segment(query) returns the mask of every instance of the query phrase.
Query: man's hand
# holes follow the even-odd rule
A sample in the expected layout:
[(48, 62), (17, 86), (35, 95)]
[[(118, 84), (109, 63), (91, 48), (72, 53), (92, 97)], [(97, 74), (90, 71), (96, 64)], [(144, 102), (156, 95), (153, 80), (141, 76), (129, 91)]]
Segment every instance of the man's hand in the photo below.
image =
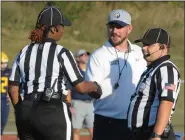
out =
[(97, 88), (97, 90), (93, 92), (87, 94), (89, 95), (89, 96), (93, 98), (98, 99), (100, 98), (102, 94), (102, 90), (98, 83), (97, 82), (93, 82), (96, 84)]

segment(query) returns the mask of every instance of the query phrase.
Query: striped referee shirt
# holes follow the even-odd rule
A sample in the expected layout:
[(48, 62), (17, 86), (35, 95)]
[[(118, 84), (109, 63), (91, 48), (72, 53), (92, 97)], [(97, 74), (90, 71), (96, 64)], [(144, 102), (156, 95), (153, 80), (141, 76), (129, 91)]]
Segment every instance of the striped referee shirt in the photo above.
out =
[(143, 73), (141, 77), (135, 93), (131, 98), (131, 102), (129, 107), (128, 116), (128, 124), (129, 128), (133, 128), (146, 127), (154, 125), (156, 121), (157, 116), (157, 112), (160, 104), (160, 101), (164, 100), (169, 101), (174, 103), (172, 108), (171, 113), (169, 120), (169, 123), (171, 123), (171, 118), (173, 113), (174, 113), (178, 95), (180, 90), (180, 75), (178, 70), (176, 66), (169, 60), (170, 56), (166, 55), (153, 62), (153, 63), (148, 66), (147, 70)]
[(33, 43), (24, 47), (17, 56), (13, 63), (11, 76), (10, 76), (9, 80), (10, 84), (17, 85), (23, 84), (23, 89), (25, 94), (29, 94), (35, 92), (43, 92), (45, 88), (52, 87), (56, 78), (57, 81), (54, 87), (54, 91), (62, 93), (66, 95), (67, 94), (66, 90), (66, 79), (74, 86), (79, 83), (83, 81), (83, 78), (78, 68), (75, 60), (71, 52), (62, 46), (61, 45), (57, 45), (55, 41), (52, 39), (47, 39), (43, 44)]

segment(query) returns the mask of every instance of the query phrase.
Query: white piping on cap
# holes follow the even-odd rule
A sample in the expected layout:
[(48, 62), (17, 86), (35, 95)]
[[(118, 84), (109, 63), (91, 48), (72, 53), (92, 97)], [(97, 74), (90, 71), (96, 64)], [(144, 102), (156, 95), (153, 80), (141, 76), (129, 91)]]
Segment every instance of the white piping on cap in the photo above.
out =
[(39, 21), (42, 15), (45, 11), (49, 10), (50, 7), (49, 7), (43, 11), (42, 12), (39, 17), (37, 23), (39, 23)]
[(61, 17), (61, 24), (63, 24), (62, 21), (62, 15), (60, 11), (55, 7), (52, 8), (54, 8), (58, 11)]
[(145, 36), (144, 34), (143, 38), (147, 36), (151, 29), (150, 28), (147, 32), (146, 34), (145, 32)]
[(53, 14), (53, 10), (51, 6), (51, 24), (52, 26)]
[(158, 36), (156, 40), (156, 42), (157, 42), (161, 33), (161, 29), (159, 28), (160, 29), (159, 32)]
[(170, 37), (167, 31), (163, 29), (167, 34), (168, 36), (167, 47), (169, 44), (169, 37)]

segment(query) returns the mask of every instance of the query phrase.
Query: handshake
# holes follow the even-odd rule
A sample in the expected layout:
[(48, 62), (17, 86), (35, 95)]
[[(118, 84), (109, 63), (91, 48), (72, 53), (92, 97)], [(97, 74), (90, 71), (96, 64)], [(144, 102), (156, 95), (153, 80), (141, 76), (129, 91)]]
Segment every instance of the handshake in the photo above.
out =
[(95, 99), (99, 99), (100, 98), (102, 94), (102, 90), (98, 83), (96, 82), (93, 83), (97, 86), (97, 89), (95, 91), (88, 93), (89, 96)]

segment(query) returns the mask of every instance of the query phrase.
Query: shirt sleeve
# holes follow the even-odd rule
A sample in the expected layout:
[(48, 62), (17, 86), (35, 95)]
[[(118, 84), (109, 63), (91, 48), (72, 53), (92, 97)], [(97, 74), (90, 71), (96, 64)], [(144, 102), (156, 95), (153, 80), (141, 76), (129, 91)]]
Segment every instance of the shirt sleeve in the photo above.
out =
[(160, 68), (159, 73), (157, 80), (158, 89), (159, 93), (159, 99), (162, 100), (166, 100), (172, 102), (173, 102), (177, 99), (180, 88), (180, 76), (178, 72), (174, 67), (170, 66), (164, 66)]
[(9, 79), (9, 84), (19, 86), (21, 81), (20, 78), (21, 80), (21, 75), (19, 65), (19, 55), (17, 55), (13, 63), (12, 68)]
[(59, 61), (61, 65), (61, 69), (62, 68), (67, 79), (74, 86), (83, 81), (84, 80), (82, 74), (81, 74), (76, 62), (71, 51), (67, 50), (68, 49), (63, 48), (59, 54)]
[(89, 59), (85, 75), (85, 79), (88, 81), (95, 81), (101, 85), (102, 84), (104, 71), (104, 67), (99, 58), (94, 54), (92, 54)]

